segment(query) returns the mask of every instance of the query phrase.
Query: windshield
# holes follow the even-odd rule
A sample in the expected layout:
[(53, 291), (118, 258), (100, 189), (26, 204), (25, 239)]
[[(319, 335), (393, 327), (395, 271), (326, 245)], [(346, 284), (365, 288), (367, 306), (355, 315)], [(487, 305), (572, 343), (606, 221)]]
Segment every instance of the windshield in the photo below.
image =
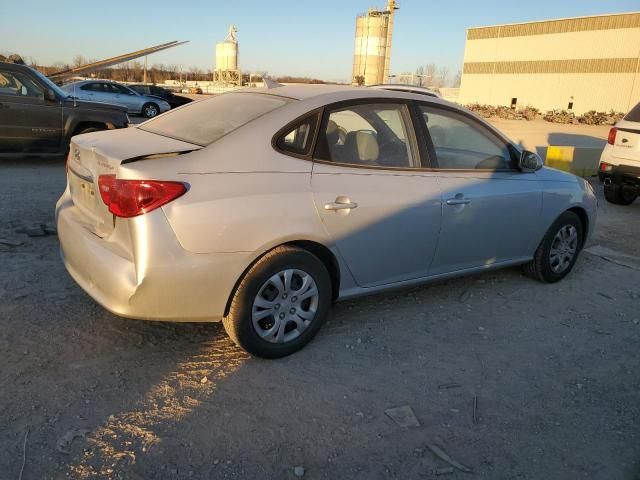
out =
[(624, 118), (624, 120), (635, 122), (640, 122), (640, 103), (638, 103)]
[(246, 92), (238, 92), (219, 95), (207, 100), (192, 103), (179, 109), (145, 123), (140, 128), (146, 131), (203, 146), (209, 145), (229, 133), (255, 119), (292, 101), (291, 99), (265, 94), (258, 94)]
[(68, 98), (69, 94), (63, 90), (40, 72), (38, 70), (32, 69), (33, 72), (38, 76), (39, 80), (43, 83), (45, 87), (49, 88), (55, 92), (59, 97), (64, 98)]

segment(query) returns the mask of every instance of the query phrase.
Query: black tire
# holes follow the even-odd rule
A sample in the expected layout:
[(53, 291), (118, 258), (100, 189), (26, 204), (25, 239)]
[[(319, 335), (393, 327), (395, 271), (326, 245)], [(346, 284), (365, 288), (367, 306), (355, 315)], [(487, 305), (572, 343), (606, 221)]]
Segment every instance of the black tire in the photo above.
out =
[[(533, 260), (523, 266), (524, 273), (529, 276), (544, 283), (554, 283), (559, 281), (565, 277), (573, 268), (581, 250), (584, 237), (584, 229), (580, 218), (574, 213), (570, 211), (566, 211), (554, 222), (545, 235), (535, 253)], [(577, 244), (575, 253), (569, 264), (564, 270), (557, 272), (552, 268), (551, 259), (551, 249), (556, 235), (567, 226), (573, 226), (577, 232)]]
[[(234, 292), (228, 315), (223, 320), (224, 328), (231, 339), (238, 345), (252, 355), (265, 358), (280, 358), (296, 352), (308, 343), (317, 333), (326, 319), (332, 302), (331, 279), (326, 267), (316, 256), (306, 250), (290, 246), (280, 246), (264, 255), (247, 271)], [(263, 288), (273, 276), (288, 269), (300, 270), (311, 276), (317, 288), (318, 293), (315, 314), (309, 324), (296, 338), (280, 343), (273, 343), (266, 340), (259, 335), (253, 322), (253, 312), (254, 302)], [(273, 321), (278, 322), (274, 315)], [(288, 326), (294, 326), (289, 322)]]
[(638, 196), (634, 187), (612, 183), (604, 186), (604, 196), (607, 201), (613, 204), (626, 206), (632, 204)]
[(157, 104), (152, 102), (149, 102), (144, 104), (141, 110), (141, 113), (143, 117), (148, 118), (153, 118), (159, 114), (160, 112), (159, 106)]

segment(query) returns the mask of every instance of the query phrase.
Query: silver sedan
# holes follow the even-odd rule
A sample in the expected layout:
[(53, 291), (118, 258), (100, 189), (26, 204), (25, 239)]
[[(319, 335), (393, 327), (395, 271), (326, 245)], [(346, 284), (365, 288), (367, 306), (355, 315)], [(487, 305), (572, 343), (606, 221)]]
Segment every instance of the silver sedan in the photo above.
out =
[(57, 224), (65, 266), (80, 286), (107, 310), (124, 317), (171, 321), (221, 321), (235, 343), (257, 356), (280, 357), (300, 349), (315, 336), (326, 318), (333, 301), (520, 264), (531, 277), (552, 284), (569, 274), (595, 225), (596, 201), (591, 185), (576, 176), (544, 167), (536, 153), (523, 151), (481, 118), (441, 99), (403, 92), (339, 86), (289, 86), (233, 92), (198, 102), (129, 129), (91, 133), (73, 137), (68, 162), (68, 185), (56, 207)]
[(65, 85), (62, 89), (71, 96), (80, 99), (120, 105), (127, 107), (129, 113), (142, 115), (147, 118), (152, 118), (167, 111), (171, 108), (168, 102), (158, 97), (143, 95), (124, 85), (109, 81), (93, 80), (86, 80)]

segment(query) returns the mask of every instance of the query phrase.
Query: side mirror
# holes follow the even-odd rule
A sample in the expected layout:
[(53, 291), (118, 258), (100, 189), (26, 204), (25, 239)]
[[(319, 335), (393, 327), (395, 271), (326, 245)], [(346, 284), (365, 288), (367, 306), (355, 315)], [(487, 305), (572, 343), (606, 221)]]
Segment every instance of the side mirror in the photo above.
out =
[(45, 98), (47, 101), (54, 102), (57, 100), (54, 90), (48, 89), (45, 92)]
[(534, 172), (541, 169), (543, 166), (543, 162), (539, 155), (533, 152), (525, 150), (521, 154), (518, 165), (520, 170), (524, 172)]

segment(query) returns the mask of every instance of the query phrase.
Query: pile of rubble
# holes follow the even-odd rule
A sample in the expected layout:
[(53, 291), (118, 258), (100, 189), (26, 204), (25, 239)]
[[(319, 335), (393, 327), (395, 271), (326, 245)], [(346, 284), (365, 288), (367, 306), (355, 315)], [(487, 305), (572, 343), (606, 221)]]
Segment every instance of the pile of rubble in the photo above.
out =
[(504, 106), (499, 106), (476, 104), (467, 105), (466, 108), (476, 113), (484, 118), (497, 118), (515, 120), (535, 120), (540, 113), (538, 109), (528, 106), (523, 109), (514, 109)]
[(546, 121), (554, 123), (571, 124), (602, 125), (613, 125), (623, 118), (624, 114), (612, 110), (609, 112), (597, 112), (592, 110), (580, 116), (577, 116), (572, 112), (564, 110), (553, 110), (546, 113), (543, 118)]
[(4, 55), (0, 55), (0, 62), (14, 63), (17, 64), (21, 65), (25, 65), (25, 64), (24, 60), (20, 56), (16, 54), (13, 54), (6, 57)]
[(624, 114), (620, 112), (616, 112), (612, 110), (608, 112), (597, 112), (593, 110), (578, 117), (577, 119), (579, 123), (589, 125), (613, 125), (615, 124), (624, 117)]
[(574, 113), (564, 110), (559, 109), (555, 110), (548, 111), (544, 114), (543, 119), (548, 122), (554, 123), (567, 124), (576, 124), (577, 122), (576, 118)]
[(497, 118), (513, 120), (526, 120), (531, 121), (541, 116), (545, 121), (553, 123), (568, 124), (605, 125), (613, 125), (623, 118), (624, 114), (612, 110), (608, 112), (602, 112), (590, 111), (580, 116), (576, 116), (573, 112), (561, 109), (548, 111), (542, 115), (539, 109), (529, 106), (518, 109), (513, 109), (506, 106), (494, 106), (475, 103), (467, 105), (466, 108), (476, 113), (484, 118)]

